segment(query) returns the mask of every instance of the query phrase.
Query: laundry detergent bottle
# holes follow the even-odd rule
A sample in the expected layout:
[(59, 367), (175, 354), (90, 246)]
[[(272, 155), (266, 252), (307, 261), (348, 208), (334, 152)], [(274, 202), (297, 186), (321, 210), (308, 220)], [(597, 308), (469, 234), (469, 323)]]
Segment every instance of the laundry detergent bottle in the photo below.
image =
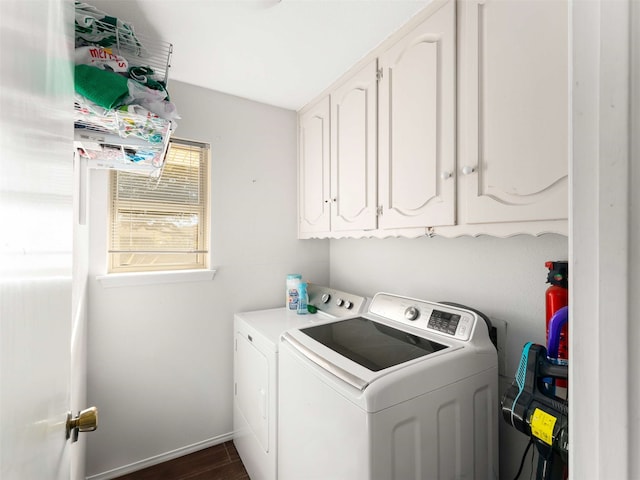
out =
[(288, 274), (286, 281), (286, 308), (291, 311), (297, 311), (299, 295), (299, 286), (301, 282), (302, 278), (302, 274)]

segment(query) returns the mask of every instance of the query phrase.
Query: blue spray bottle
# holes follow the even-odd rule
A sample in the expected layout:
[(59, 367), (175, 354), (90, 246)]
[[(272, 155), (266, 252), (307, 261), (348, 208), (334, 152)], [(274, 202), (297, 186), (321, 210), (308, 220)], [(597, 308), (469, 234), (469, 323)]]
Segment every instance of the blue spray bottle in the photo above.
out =
[(300, 282), (299, 287), (299, 294), (297, 310), (297, 314), (307, 314), (308, 310), (308, 303), (307, 282)]

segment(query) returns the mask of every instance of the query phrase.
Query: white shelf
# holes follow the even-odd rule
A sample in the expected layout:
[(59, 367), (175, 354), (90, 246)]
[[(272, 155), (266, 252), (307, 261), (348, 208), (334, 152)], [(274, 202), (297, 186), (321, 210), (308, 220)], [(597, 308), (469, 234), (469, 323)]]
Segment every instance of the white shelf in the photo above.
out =
[(74, 145), (81, 157), (86, 159), (88, 168), (113, 169), (155, 176), (159, 176), (163, 166), (171, 131), (167, 131), (166, 142), (152, 144), (134, 137), (124, 138), (111, 134), (106, 134), (83, 129), (76, 129), (75, 134)]
[[(160, 174), (172, 131), (175, 127), (175, 123), (137, 106), (128, 108), (106, 110), (78, 96), (74, 111), (75, 129), (75, 146), (81, 157), (87, 159), (87, 166), (91, 168), (116, 169), (156, 176)], [(115, 39), (115, 43), (106, 47), (110, 52), (126, 59), (129, 67), (150, 67), (153, 71), (152, 79), (166, 86), (173, 46), (169, 43), (148, 38), (124, 27), (111, 25), (95, 19), (91, 27)], [(92, 45), (84, 31), (76, 23), (76, 47)]]

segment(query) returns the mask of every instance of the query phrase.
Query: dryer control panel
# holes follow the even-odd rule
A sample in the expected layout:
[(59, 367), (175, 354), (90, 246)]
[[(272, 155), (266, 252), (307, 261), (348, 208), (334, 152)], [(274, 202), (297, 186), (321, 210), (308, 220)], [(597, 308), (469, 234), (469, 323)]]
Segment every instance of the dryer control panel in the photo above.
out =
[(459, 340), (468, 341), (471, 337), (475, 325), (478, 319), (474, 312), (443, 304), (382, 293), (378, 293), (373, 299), (369, 308), (370, 313), (417, 328), (438, 333)]
[(308, 286), (309, 304), (314, 306), (319, 310), (331, 316), (338, 318), (355, 315), (366, 311), (367, 298), (350, 293), (311, 283)]

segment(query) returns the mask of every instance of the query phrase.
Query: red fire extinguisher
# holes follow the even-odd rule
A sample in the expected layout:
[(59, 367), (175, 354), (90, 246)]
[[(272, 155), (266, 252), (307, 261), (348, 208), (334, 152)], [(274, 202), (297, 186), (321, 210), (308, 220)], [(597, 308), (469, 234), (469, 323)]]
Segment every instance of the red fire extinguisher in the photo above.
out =
[[(568, 262), (564, 261), (549, 261), (544, 264), (549, 270), (546, 282), (551, 284), (546, 291), (546, 338), (548, 344), (549, 338), (549, 323), (554, 314), (560, 309), (568, 305)], [(565, 323), (561, 331), (558, 347), (557, 360), (561, 363), (568, 363), (569, 356), (568, 343), (568, 323)], [(556, 386), (566, 388), (567, 384), (566, 380), (557, 379)]]

